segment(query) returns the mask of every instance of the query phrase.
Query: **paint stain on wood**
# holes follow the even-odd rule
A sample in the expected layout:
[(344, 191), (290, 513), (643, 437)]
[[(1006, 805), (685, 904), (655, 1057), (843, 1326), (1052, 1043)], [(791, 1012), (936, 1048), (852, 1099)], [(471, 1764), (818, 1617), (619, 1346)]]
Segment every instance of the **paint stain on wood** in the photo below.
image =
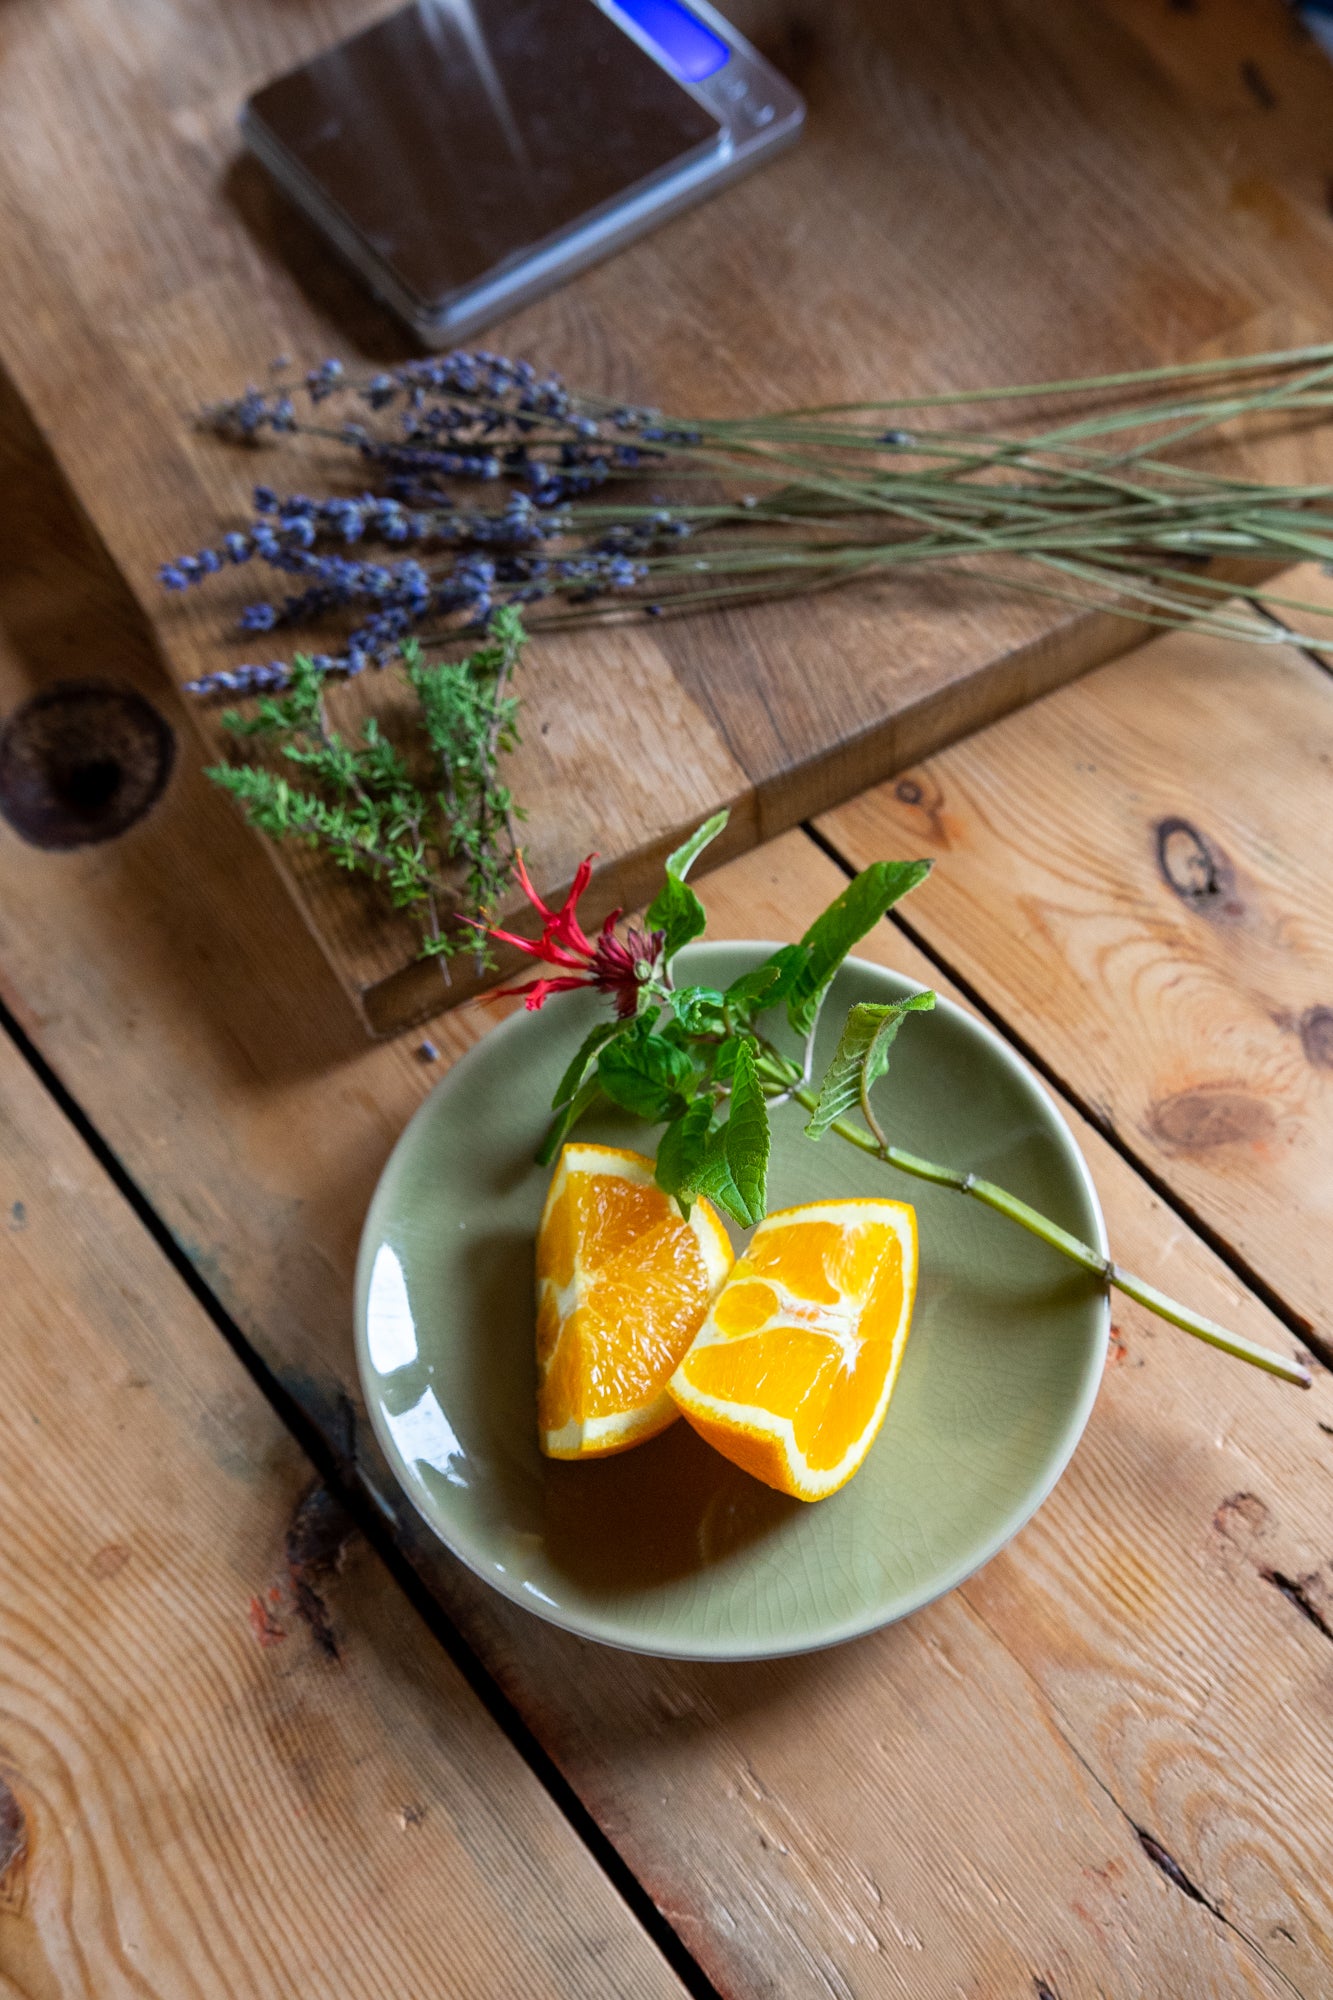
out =
[(279, 1621), (270, 1606), (257, 1594), (251, 1597), (248, 1607), (248, 1617), (252, 1633), (259, 1646), (266, 1650), (284, 1641), (287, 1636), (286, 1629)]
[(123, 1545), (114, 1543), (99, 1548), (89, 1562), (90, 1573), (100, 1580), (107, 1580), (118, 1574), (130, 1561), (131, 1551)]
[(1151, 1106), (1148, 1125), (1154, 1137), (1169, 1146), (1190, 1152), (1204, 1151), (1225, 1145), (1253, 1143), (1271, 1136), (1277, 1122), (1272, 1107), (1265, 1101), (1235, 1087), (1205, 1085), (1181, 1091)]
[(20, 1915), (25, 1900), (27, 1863), (29, 1854), (29, 1843), (26, 1816), (9, 1783), (0, 1775), (0, 1911)]
[(25, 1205), (22, 1200), (15, 1200), (11, 1205), (9, 1217), (9, 1228), (13, 1231), (20, 1231), (26, 1228), (27, 1222), (27, 1213)]
[(321, 1484), (310, 1489), (298, 1504), (287, 1533), (285, 1551), (296, 1612), (308, 1626), (318, 1650), (333, 1663), (341, 1660), (341, 1652), (324, 1594), (325, 1585), (341, 1569), (356, 1528), (350, 1516), (327, 1487)]
[(1157, 822), (1154, 831), (1158, 869), (1165, 883), (1182, 902), (1199, 914), (1212, 919), (1233, 919), (1243, 913), (1243, 906), (1236, 895), (1235, 871), (1224, 852), (1191, 822), (1178, 816), (1168, 816)]
[(0, 813), (23, 839), (40, 848), (66, 850), (108, 840), (126, 831), (150, 809), (165, 788), (174, 760), (174, 734), (163, 716), (138, 692), (104, 681), (61, 682), (43, 690), (15, 710), (0, 728)]

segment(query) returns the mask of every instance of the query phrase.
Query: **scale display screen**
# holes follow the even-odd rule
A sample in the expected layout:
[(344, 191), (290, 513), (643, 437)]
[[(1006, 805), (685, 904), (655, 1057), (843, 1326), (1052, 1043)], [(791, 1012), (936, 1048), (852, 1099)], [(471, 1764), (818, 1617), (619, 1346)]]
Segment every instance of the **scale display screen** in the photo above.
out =
[(677, 0), (616, 0), (619, 10), (634, 22), (665, 58), (676, 74), (690, 82), (701, 81), (713, 75), (729, 60), (731, 52), (726, 42)]

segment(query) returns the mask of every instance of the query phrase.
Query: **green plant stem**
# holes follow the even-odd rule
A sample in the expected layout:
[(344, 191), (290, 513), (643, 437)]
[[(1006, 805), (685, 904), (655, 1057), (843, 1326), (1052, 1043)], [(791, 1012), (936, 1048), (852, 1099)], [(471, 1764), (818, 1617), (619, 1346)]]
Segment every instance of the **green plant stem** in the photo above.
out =
[[(863, 1089), (862, 1111), (867, 1123), (864, 1129), (845, 1118), (835, 1119), (828, 1128), (853, 1145), (910, 1176), (963, 1194), (1013, 1221), (1076, 1264), (1201, 1341), (1304, 1389), (1312, 1385), (1307, 1367), (1232, 1332), (1173, 1299), (996, 1184), (973, 1173), (932, 1162), (887, 1143)], [(769, 1044), (763, 1043), (760, 1071), (809, 1112), (815, 1111), (819, 1099), (797, 1068)]]

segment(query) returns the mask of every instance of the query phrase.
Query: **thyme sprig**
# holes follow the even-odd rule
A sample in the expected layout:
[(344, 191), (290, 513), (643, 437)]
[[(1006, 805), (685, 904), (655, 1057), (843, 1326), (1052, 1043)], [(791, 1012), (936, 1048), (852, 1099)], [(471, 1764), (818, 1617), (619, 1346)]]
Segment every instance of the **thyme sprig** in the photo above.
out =
[[(469, 948), (484, 968), (493, 962), (483, 925), (494, 917), (514, 867), (517, 807), (497, 773), (499, 757), (517, 742), (513, 673), (526, 638), (518, 612), (504, 606), (495, 612), (489, 640), (458, 661), (426, 663), (415, 640), (402, 642), (403, 675), (416, 696), (419, 734), (429, 753), (425, 764), (390, 741), (374, 716), (367, 719), (358, 739), (339, 732), (330, 720), (328, 679), (304, 653), (294, 657), (285, 692), (262, 696), (249, 716), (230, 710), (223, 718), (237, 748), (233, 761), (212, 768), (208, 775), (235, 798), (254, 827), (276, 840), (295, 840), (326, 853), (337, 867), (369, 877), (385, 891), (393, 908), (409, 914), (421, 928), (421, 955), (441, 960)], [(241, 751), (250, 743), (270, 751), (269, 761), (257, 761)], [(296, 767), (298, 782), (281, 766)]]
[[(873, 1099), (901, 1028), (934, 1008), (936, 995), (923, 989), (896, 1001), (853, 1004), (821, 1080), (812, 1075), (816, 1034), (835, 975), (853, 948), (930, 870), (928, 861), (880, 861), (860, 873), (794, 944), (783, 946), (723, 989), (675, 981), (673, 961), (681, 946), (704, 934), (707, 915), (685, 878), (695, 859), (727, 823), (724, 812), (705, 823), (669, 860), (664, 884), (630, 950), (612, 955), (610, 921), (595, 948), (578, 927), (576, 907), (584, 873), (560, 911), (549, 909), (525, 882), (544, 927), (541, 939), (522, 944), (529, 956), (560, 970), (519, 987), (529, 1008), (539, 1008), (560, 990), (584, 985), (613, 998), (617, 1016), (592, 1028), (557, 1085), (539, 1163), (549, 1163), (582, 1117), (604, 1099), (661, 1128), (654, 1177), (687, 1214), (693, 1201), (706, 1196), (747, 1229), (766, 1215), (771, 1110), (793, 1100), (806, 1111), (805, 1136), (816, 1144), (831, 1133), (895, 1171), (957, 1193), (1005, 1217), (1093, 1276), (1195, 1337), (1290, 1383), (1311, 1385), (1305, 1362), (1266, 1349), (1168, 1296), (1009, 1191), (974, 1172), (924, 1158), (890, 1142)], [(766, 1018), (781, 1009), (804, 1054), (796, 1061), (775, 1043)]]

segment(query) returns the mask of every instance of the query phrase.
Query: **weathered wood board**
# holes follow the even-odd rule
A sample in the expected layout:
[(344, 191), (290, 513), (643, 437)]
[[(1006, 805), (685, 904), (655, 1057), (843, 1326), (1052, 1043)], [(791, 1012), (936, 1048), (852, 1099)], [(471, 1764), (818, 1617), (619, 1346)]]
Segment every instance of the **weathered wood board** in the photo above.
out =
[(311, 1470), (233, 1354), (7, 1037), (0, 1035), (0, 1282), (4, 1298), (4, 1396), (0, 1411), (0, 1500), (6, 1525), (0, 1610), (0, 1989), (14, 2000), (230, 2000), (234, 1997), (524, 1993), (665, 2000), (683, 1990), (574, 1832)]
[[(494, 338), (601, 390), (714, 411), (1073, 373), (1177, 357), (1237, 335), (1276, 305), (1318, 319), (1333, 273), (1333, 226), (1309, 203), (1238, 203), (1236, 162), (1212, 142), (1212, 125), (1102, 10), (1078, 0), (1005, 0), (986, 8), (846, 0), (816, 8), (747, 0), (735, 16), (809, 95), (810, 129), (796, 152), (505, 325)], [(192, 434), (190, 409), (260, 373), (274, 352), (399, 354), (402, 340), (239, 155), (233, 115), (247, 88), (379, 10), (378, 0), (133, 7), (128, 0), (10, 0), (0, 19), (0, 114), (6, 134), (0, 201), (0, 356), (145, 619), (144, 635), (181, 679), (218, 660), (221, 611), (163, 600), (154, 578), (160, 560), (209, 538), (272, 463)], [(526, 673), (526, 740), (513, 765), (538, 881), (556, 887), (591, 845), (604, 857), (597, 899), (632, 904), (670, 841), (720, 803), (733, 803), (732, 851), (833, 803), (1124, 645), (1126, 626), (940, 578), (788, 606), (542, 643)], [(317, 866), (289, 856), (282, 865), (301, 908), (370, 1025), (385, 1031), (442, 1003), (438, 973), (410, 963), (410, 940)], [(114, 667), (91, 627), (81, 650)], [(1320, 101), (1317, 69), (1302, 71), (1309, 107)]]

